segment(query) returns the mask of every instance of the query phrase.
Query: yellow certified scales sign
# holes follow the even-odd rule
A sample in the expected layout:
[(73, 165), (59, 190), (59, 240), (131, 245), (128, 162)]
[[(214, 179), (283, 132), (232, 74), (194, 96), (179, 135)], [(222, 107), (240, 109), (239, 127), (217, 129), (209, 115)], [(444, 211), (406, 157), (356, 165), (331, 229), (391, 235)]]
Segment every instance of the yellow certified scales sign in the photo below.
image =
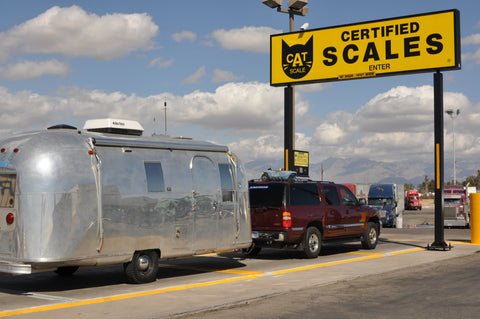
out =
[(344, 80), (371, 77), (442, 70), (452, 70), (461, 68), (460, 57), (460, 33), (459, 10), (450, 10), (449, 11), (435, 12), (420, 15), (408, 16), (312, 30), (275, 35), (271, 35), (271, 85), (276, 86), (295, 84)]

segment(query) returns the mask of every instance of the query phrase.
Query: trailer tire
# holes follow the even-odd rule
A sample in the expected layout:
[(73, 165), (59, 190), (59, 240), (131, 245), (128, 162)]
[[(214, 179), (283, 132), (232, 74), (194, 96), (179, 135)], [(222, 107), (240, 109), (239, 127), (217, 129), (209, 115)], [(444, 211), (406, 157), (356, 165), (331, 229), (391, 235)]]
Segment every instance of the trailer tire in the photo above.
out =
[(373, 222), (368, 222), (367, 227), (365, 230), (362, 240), (362, 247), (366, 249), (375, 249), (378, 241), (378, 235), (379, 233), (378, 224)]
[(74, 274), (79, 268), (78, 266), (64, 266), (62, 267), (58, 267), (56, 271), (55, 269), (55, 273), (56, 273), (61, 276), (70, 276)]
[(138, 284), (146, 283), (155, 281), (158, 273), (159, 263), (159, 256), (157, 252), (153, 250), (149, 250), (147, 251), (139, 251), (135, 252), (131, 261), (124, 264), (124, 271), (128, 282)]
[(242, 253), (248, 256), (257, 256), (260, 252), (262, 247), (256, 246), (253, 242), (250, 247), (242, 249)]
[(306, 258), (310, 259), (317, 258), (320, 253), (322, 244), (321, 239), (322, 238), (320, 230), (316, 227), (312, 226), (307, 228), (303, 241), (302, 245), (303, 247), (303, 253), (305, 257)]

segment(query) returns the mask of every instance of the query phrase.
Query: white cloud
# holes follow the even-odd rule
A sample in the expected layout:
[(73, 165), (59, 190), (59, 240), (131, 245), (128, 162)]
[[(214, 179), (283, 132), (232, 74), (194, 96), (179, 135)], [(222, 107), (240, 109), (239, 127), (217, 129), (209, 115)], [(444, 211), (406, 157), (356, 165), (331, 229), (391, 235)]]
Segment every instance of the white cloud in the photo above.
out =
[(248, 138), (241, 138), (234, 142), (229, 145), (231, 149), (237, 155), (244, 161), (263, 160), (271, 160), (272, 158), (281, 159), (283, 158), (284, 147), (283, 146), (283, 135), (279, 134), (269, 134), (263, 136)]
[(241, 77), (236, 76), (231, 72), (218, 69), (215, 69), (214, 71), (214, 75), (212, 79), (213, 82), (222, 82), (235, 81), (239, 79)]
[(172, 65), (174, 61), (174, 59), (166, 60), (164, 60), (160, 57), (154, 59), (149, 63), (149, 67), (156, 67), (154, 66), (161, 68), (167, 67)]
[[(246, 83), (228, 83), (217, 88), (215, 92), (205, 92), (195, 91), (182, 97), (179, 103), (178, 108), (182, 110), (181, 116), (176, 119), (182, 124), (200, 124), (204, 127), (219, 130), (229, 130), (237, 132), (264, 133), (283, 127), (283, 88), (274, 88), (265, 83), (251, 82)], [(297, 116), (302, 116), (307, 112), (308, 106), (301, 100), (297, 100), (296, 111)]]
[(21, 62), (14, 64), (10, 64), (5, 67), (0, 67), (0, 77), (4, 79), (12, 81), (23, 80), (27, 80), (37, 78), (47, 74), (54, 75), (59, 75), (64, 76), (68, 74), (70, 70), (69, 66), (55, 59), (51, 60), (38, 62), (32, 61), (27, 61)]
[(478, 33), (466, 37), (462, 39), (462, 44), (466, 45), (475, 44), (480, 44), (480, 34)]
[(100, 16), (86, 12), (76, 5), (65, 8), (55, 6), (40, 15), (17, 26), (6, 32), (0, 34), (0, 61), (8, 59), (10, 55), (18, 53), (63, 54), (69, 56), (79, 56), (90, 57), (100, 60), (107, 60), (126, 55), (138, 49), (148, 50), (153, 47), (152, 39), (158, 31), (158, 27), (149, 15), (144, 13), (124, 14), (117, 13)]
[(270, 35), (280, 33), (283, 31), (267, 27), (260, 27), (246, 26), (240, 29), (225, 30), (223, 29), (215, 30), (212, 35), (220, 44), (222, 48), (230, 50), (241, 50), (249, 52), (264, 53), (270, 53)]
[(299, 92), (306, 92), (304, 93), (313, 92), (317, 92), (325, 90), (331, 87), (332, 87), (332, 83), (313, 83), (315, 84), (304, 85), (300, 85), (295, 87), (295, 91), (296, 90)]
[(196, 34), (190, 31), (185, 31), (181, 32), (172, 34), (172, 39), (177, 42), (180, 42), (184, 40), (188, 40), (188, 41), (192, 42), (196, 40)]
[(364, 132), (393, 132), (409, 130), (425, 130), (424, 125), (433, 130), (433, 86), (425, 86), (414, 88), (400, 86), (391, 89), (374, 97), (357, 111), (354, 124), (356, 130)]
[[(462, 48), (463, 51), (462, 56), (462, 60), (465, 61), (471, 60), (478, 64), (480, 64), (480, 49), (478, 49), (474, 52), (467, 52)], [(479, 45), (480, 43), (480, 33), (476, 33), (478, 34), (473, 34), (462, 39), (462, 46), (473, 45)]]
[(180, 83), (185, 84), (189, 84), (198, 83), (202, 77), (206, 75), (205, 66), (201, 66), (197, 71), (185, 79)]
[(349, 132), (345, 127), (341, 127), (338, 123), (334, 123), (324, 122), (319, 125), (316, 129), (314, 134), (315, 142), (324, 145), (340, 145), (345, 142), (346, 137), (347, 137)]
[(478, 50), (472, 53), (472, 52), (463, 53), (462, 55), (462, 59), (463, 61), (470, 60), (474, 61), (475, 63), (480, 64), (480, 49), (478, 49)]
[[(144, 97), (116, 92), (93, 91), (73, 87), (60, 89), (55, 96), (44, 96), (28, 91), (13, 93), (0, 86), (0, 120), (2, 124), (0, 134), (4, 135), (19, 130), (24, 131), (61, 123), (67, 118), (74, 122), (67, 123), (81, 128), (85, 120), (90, 118), (111, 117), (137, 120), (146, 128), (146, 134), (152, 131), (154, 116), (163, 115), (165, 97), (168, 102), (169, 131), (177, 135), (188, 135), (203, 139), (207, 136), (211, 140), (228, 144), (243, 162), (259, 159), (275, 160), (283, 159), (283, 89), (272, 87), (267, 83), (252, 82), (232, 83), (221, 85), (213, 92), (196, 91), (180, 96), (165, 93)], [(427, 86), (413, 88), (399, 86), (374, 97), (355, 113), (336, 111), (318, 119), (311, 133), (306, 133), (304, 126), (296, 125), (296, 149), (309, 151), (311, 163), (317, 163), (329, 157), (340, 157), (345, 158), (360, 157), (381, 161), (418, 160), (433, 161), (433, 87)], [(461, 111), (455, 123), (456, 152), (459, 157), (474, 159), (480, 157), (480, 126), (480, 104), (471, 104), (462, 93), (445, 92), (444, 97), (445, 108), (454, 103)], [(297, 92), (296, 103), (297, 124), (301, 123), (303, 118), (310, 116), (308, 102)], [(445, 152), (450, 152), (452, 145), (451, 120), (445, 116)], [(200, 135), (191, 134), (192, 128), (199, 128)]]

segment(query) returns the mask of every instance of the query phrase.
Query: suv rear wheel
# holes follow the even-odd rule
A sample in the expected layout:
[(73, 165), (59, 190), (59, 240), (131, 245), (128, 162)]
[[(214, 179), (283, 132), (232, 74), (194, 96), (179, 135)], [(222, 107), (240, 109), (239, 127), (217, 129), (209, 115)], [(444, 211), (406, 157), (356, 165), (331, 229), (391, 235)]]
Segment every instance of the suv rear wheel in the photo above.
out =
[(306, 258), (312, 259), (313, 258), (317, 258), (321, 250), (321, 233), (319, 229), (313, 226), (307, 228), (303, 242), (303, 252)]
[(378, 224), (377, 224), (373, 222), (368, 222), (367, 227), (364, 233), (362, 241), (362, 247), (366, 249), (375, 249), (378, 241)]

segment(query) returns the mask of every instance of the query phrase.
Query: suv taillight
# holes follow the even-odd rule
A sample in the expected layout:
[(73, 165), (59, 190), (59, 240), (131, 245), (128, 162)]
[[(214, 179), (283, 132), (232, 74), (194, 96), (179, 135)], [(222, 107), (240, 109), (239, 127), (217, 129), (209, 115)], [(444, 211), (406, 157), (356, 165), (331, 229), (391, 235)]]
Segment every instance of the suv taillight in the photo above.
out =
[(289, 226), (290, 228), (292, 224), (291, 217), (291, 213), (289, 212), (283, 212), (282, 226), (288, 228)]

